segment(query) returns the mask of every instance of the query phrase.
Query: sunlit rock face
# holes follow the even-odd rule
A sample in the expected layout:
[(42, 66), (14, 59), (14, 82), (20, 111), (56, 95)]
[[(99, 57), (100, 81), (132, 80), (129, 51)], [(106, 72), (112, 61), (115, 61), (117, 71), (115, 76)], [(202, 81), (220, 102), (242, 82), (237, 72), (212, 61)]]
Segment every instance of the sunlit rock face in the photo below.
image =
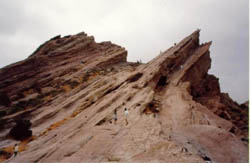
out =
[[(160, 54), (148, 63), (132, 62), (127, 62), (127, 51), (122, 47), (109, 42), (96, 43), (93, 36), (88, 36), (83, 32), (76, 35), (62, 37), (56, 36), (42, 45), (28, 58), (0, 69), (0, 136), (1, 160), (11, 159), (11, 162), (106, 162), (112, 161), (121, 162), (167, 162), (196, 163), (210, 161), (218, 163), (248, 163), (248, 105), (239, 105), (226, 94), (220, 92), (219, 79), (212, 75), (208, 74), (211, 64), (210, 54), (209, 50), (211, 42), (200, 44), (199, 39), (199, 29), (190, 35)], [(17, 142), (7, 134), (15, 124), (14, 121), (19, 120), (29, 120), (32, 124), (31, 128), (33, 137), (18, 142), (21, 154), (14, 158), (10, 158), (12, 151), (12, 146)], [(117, 113), (117, 122), (113, 120), (115, 109)], [(128, 108), (128, 117), (124, 113), (124, 108)]]

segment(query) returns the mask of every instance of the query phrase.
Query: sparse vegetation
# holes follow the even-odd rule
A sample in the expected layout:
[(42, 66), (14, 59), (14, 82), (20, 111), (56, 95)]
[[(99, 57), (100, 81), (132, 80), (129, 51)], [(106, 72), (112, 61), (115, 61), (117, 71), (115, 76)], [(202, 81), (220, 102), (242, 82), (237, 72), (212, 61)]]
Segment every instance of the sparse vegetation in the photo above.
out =
[(148, 103), (146, 107), (143, 111), (143, 113), (149, 114), (150, 113), (158, 113), (159, 111), (159, 103), (156, 101), (155, 100), (151, 101), (150, 103)]

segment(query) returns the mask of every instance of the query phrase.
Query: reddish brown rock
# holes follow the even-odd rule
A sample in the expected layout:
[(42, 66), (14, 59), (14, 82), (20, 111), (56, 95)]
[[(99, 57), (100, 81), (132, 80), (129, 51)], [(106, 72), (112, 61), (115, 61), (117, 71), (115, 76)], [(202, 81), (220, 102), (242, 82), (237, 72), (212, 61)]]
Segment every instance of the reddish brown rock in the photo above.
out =
[(239, 106), (242, 108), (248, 110), (249, 106), (249, 101), (247, 101), (245, 102)]
[[(199, 45), (199, 29), (146, 64), (126, 62), (127, 51), (123, 48), (110, 42), (96, 43), (93, 38), (81, 33), (76, 35), (63, 37), (57, 36), (41, 46), (26, 60), (10, 65), (0, 70), (0, 91), (5, 91), (11, 102), (10, 108), (2, 105), (0, 109), (8, 112), (2, 119), (4, 126), (1, 136), (8, 131), (13, 124), (13, 118), (29, 118), (32, 122), (32, 130), (36, 138), (29, 143), (27, 149), (19, 156), (10, 161), (15, 162), (105, 162), (109, 161), (134, 162), (203, 162), (207, 160), (211, 160), (217, 163), (244, 163), (248, 161), (248, 149), (247, 145), (248, 139), (248, 110), (243, 109), (226, 94), (221, 93), (218, 80), (215, 76), (208, 74), (211, 63), (209, 51), (212, 42)], [(0, 147), (10, 146), (12, 142), (2, 137)], [(118, 121), (114, 123), (112, 119), (114, 110), (117, 110)], [(125, 107), (129, 109), (128, 122), (127, 126), (124, 112)]]

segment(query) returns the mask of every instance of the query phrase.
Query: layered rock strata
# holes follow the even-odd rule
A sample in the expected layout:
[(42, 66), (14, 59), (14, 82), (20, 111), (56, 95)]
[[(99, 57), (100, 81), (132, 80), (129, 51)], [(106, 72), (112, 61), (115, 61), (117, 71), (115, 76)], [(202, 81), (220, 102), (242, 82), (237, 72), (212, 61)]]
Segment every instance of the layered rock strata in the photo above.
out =
[[(136, 162), (202, 162), (210, 160), (219, 163), (244, 163), (248, 161), (248, 110), (234, 102), (226, 93), (221, 93), (218, 78), (207, 73), (211, 65), (209, 48), (212, 42), (199, 44), (199, 29), (177, 44), (171, 47), (146, 64), (126, 62), (127, 51), (123, 48), (110, 42), (95, 43), (94, 38), (82, 33), (71, 36), (62, 37), (58, 36), (43, 44), (29, 57), (25, 60), (8, 66), (0, 70), (0, 90), (2, 98), (1, 103), (1, 138), (0, 147), (7, 147), (13, 145), (13, 141), (6, 139), (5, 135), (13, 124), (13, 120), (22, 118), (31, 120), (34, 137), (29, 143), (21, 155), (11, 160), (13, 162), (103, 162), (111, 161)], [(125, 124), (124, 108), (129, 109), (128, 125)], [(115, 124), (112, 118), (116, 109), (118, 119)]]

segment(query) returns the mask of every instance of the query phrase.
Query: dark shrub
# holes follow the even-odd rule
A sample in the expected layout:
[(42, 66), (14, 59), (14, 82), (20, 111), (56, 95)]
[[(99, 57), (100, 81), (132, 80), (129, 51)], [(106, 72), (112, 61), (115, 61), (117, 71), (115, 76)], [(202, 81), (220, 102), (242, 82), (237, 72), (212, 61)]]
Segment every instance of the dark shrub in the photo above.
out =
[(30, 130), (31, 124), (32, 123), (28, 120), (17, 120), (15, 121), (16, 125), (10, 130), (9, 134), (10, 136), (17, 140), (22, 140), (31, 136), (32, 136), (32, 131)]

